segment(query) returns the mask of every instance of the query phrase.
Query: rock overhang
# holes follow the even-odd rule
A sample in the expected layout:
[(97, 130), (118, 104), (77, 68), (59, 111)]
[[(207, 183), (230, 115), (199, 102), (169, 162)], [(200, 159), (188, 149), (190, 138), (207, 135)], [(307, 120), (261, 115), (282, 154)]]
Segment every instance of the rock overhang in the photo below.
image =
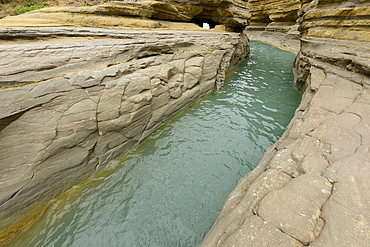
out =
[(249, 23), (251, 15), (249, 11), (249, 5), (248, 1), (243, 1), (239, 0), (235, 1), (231, 0), (205, 1), (184, 1), (180, 0), (174, 1), (157, 1), (140, 0), (136, 1), (111, 1), (98, 6), (97, 9), (101, 11), (101, 13), (117, 15), (128, 15), (160, 20), (165, 20), (183, 22), (192, 22), (196, 23), (200, 21), (207, 21), (213, 23), (216, 25), (225, 25), (228, 31), (242, 31)]
[[(25, 219), (45, 205), (47, 201), (58, 196), (72, 186), (85, 180), (95, 172), (101, 170), (109, 160), (127, 151), (176, 114), (206, 95), (221, 87), (226, 74), (248, 56), (249, 41), (243, 33), (207, 31), (190, 22), (164, 20), (149, 18), (149, 14), (136, 10), (135, 15), (117, 15), (100, 6), (74, 8), (70, 7), (51, 7), (0, 20), (0, 52), (5, 58), (0, 63), (0, 94), (3, 101), (0, 107), (0, 182), (3, 188), (0, 195), (0, 245), (8, 236), (9, 225), (20, 223), (20, 227), (24, 226)], [(10, 144), (10, 139), (22, 144)], [(14, 94), (15, 102), (8, 104)], [(17, 126), (24, 123), (23, 127), (17, 130)]]

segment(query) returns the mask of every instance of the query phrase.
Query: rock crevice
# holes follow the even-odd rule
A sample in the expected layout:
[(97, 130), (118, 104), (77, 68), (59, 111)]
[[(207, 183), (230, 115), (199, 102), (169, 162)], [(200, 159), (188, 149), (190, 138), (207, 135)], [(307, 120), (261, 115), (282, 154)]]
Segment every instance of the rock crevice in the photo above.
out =
[[(302, 10), (298, 21), (301, 38), (301, 47), (295, 62), (295, 80), (298, 88), (304, 91), (302, 101), (286, 131), (278, 142), (268, 149), (257, 168), (240, 180), (236, 188), (229, 196), (215, 224), (200, 246), (346, 246), (367, 246), (369, 242), (370, 219), (369, 182), (368, 177), (370, 173), (369, 152), (370, 114), (369, 87), (369, 48), (370, 4), (365, 1), (357, 1), (350, 4), (346, 1), (317, 0), (319, 1), (302, 1)], [(257, 216), (265, 224), (276, 229), (267, 233), (254, 228)], [(261, 182), (278, 180), (283, 180), (282, 184), (267, 191)], [(274, 171), (278, 178), (267, 177), (263, 174)], [(283, 1), (273, 1), (278, 4), (284, 5)], [(246, 207), (245, 202), (254, 203)], [(281, 234), (271, 234), (279, 230)], [(253, 26), (253, 10), (251, 6)]]
[[(249, 46), (248, 38), (242, 33), (218, 32), (178, 29), (168, 30), (157, 30), (115, 28), (67, 27), (65, 21), (60, 21), (60, 27), (39, 27), (17, 28), (12, 27), (16, 22), (9, 24), (5, 18), (1, 23), (0, 36), (4, 41), (0, 46), (0, 56), (6, 58), (0, 61), (0, 140), (0, 216), (2, 220), (0, 227), (5, 242), (8, 230), (43, 207), (47, 201), (58, 196), (63, 192), (101, 170), (110, 160), (126, 152), (182, 110), (192, 105), (204, 96), (221, 88), (227, 73), (233, 69), (248, 56)], [(32, 20), (33, 15), (42, 15), (43, 11), (28, 14)]]
[[(6, 59), (0, 60), (0, 184), (2, 189), (0, 198), (0, 230), (4, 231), (14, 221), (27, 218), (30, 213), (75, 184), (86, 179), (117, 155), (127, 151), (180, 111), (193, 104), (201, 97), (222, 87), (225, 75), (247, 56), (248, 41), (244, 34), (202, 31), (196, 25), (185, 22), (210, 21), (212, 25), (223, 24), (217, 28), (236, 31), (245, 27), (251, 18), (250, 31), (263, 30), (262, 39), (277, 31), (280, 45), (293, 50), (299, 50), (296, 44), (286, 44), (287, 40), (300, 39), (301, 44), (295, 63), (295, 84), (304, 94), (294, 117), (279, 141), (269, 148), (257, 167), (243, 178), (228, 198), (216, 222), (200, 246), (367, 246), (369, 242), (370, 222), (369, 208), (370, 140), (370, 102), (370, 43), (368, 30), (370, 25), (370, 5), (368, 1), (314, 0), (186, 1), (114, 1), (98, 6), (74, 9), (68, 8), (48, 8), (18, 17), (9, 17), (0, 21), (0, 37), (4, 41), (0, 46), (0, 55)], [(112, 17), (112, 14), (130, 16), (134, 18)], [(175, 20), (183, 23), (175, 23), (164, 20)], [(135, 32), (134, 28), (145, 28)]]

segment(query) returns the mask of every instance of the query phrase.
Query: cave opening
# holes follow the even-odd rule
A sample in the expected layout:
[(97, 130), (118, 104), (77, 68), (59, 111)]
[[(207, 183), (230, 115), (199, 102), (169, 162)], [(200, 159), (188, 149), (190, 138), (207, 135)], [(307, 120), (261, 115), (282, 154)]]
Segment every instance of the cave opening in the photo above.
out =
[(218, 24), (217, 23), (210, 19), (205, 19), (201, 18), (199, 19), (193, 19), (192, 22), (205, 29), (211, 29), (216, 28), (214, 27)]

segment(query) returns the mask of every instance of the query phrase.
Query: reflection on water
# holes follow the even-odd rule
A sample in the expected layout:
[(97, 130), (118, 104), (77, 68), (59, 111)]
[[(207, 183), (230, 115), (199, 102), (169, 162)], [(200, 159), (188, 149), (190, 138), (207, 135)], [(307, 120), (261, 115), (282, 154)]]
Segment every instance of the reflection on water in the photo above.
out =
[(251, 56), (237, 72), (230, 76), (223, 91), (207, 98), (156, 132), (132, 152), (116, 161), (114, 170), (98, 177), (87, 186), (83, 186), (58, 201), (33, 228), (17, 237), (11, 246), (128, 246), (153, 247), (197, 246), (214, 222), (226, 198), (235, 186), (238, 180), (256, 166), (266, 149), (280, 137), (290, 120), (300, 100), (300, 96), (293, 88), (292, 64), (294, 59), (293, 54), (259, 42), (252, 42)]

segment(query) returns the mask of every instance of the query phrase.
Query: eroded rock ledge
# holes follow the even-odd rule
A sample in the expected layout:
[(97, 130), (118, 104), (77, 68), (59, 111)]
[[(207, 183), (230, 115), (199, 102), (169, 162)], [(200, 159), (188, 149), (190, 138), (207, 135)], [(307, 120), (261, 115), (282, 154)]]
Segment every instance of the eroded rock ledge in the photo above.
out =
[(353, 246), (360, 247), (369, 245), (370, 241), (370, 95), (370, 42), (369, 38), (370, 18), (370, 3), (366, 1), (357, 1), (349, 3), (345, 1), (318, 0), (306, 5), (307, 9), (302, 9), (302, 17), (299, 21), (302, 38), (300, 51), (295, 64), (296, 85), (305, 91), (300, 106), (282, 138), (268, 150), (255, 170), (240, 180), (236, 188), (229, 196), (215, 224), (200, 246), (259, 246), (313, 246), (338, 247)]
[[(130, 24), (134, 27), (138, 25), (138, 22), (144, 23), (144, 20), (158, 20), (157, 22), (149, 21), (151, 28), (167, 27), (162, 21), (171, 21), (185, 24), (196, 23), (199, 25), (205, 22), (209, 23), (212, 28), (217, 25), (221, 25), (228, 31), (235, 31), (242, 32), (245, 26), (248, 25), (250, 16), (248, 0), (218, 0), (196, 1), (174, 0), (134, 0), (127, 1), (123, 0), (117, 1), (108, 1), (100, 5), (89, 7), (81, 7), (77, 8), (69, 7), (54, 7), (42, 9), (36, 12), (28, 13), (23, 16), (27, 16), (23, 22), (19, 17), (10, 18), (6, 18), (8, 22), (7, 25), (29, 26), (33, 23), (43, 24), (48, 26), (53, 25), (64, 25), (68, 23), (71, 25), (81, 23), (88, 25), (100, 26), (101, 24), (105, 25), (104, 20), (108, 20), (112, 25), (121, 27)], [(122, 20), (122, 16), (134, 18), (134, 20), (130, 19)], [(17, 19), (15, 22), (11, 19)]]
[[(55, 197), (72, 186), (84, 180), (103, 167), (111, 159), (129, 150), (180, 111), (193, 104), (202, 97), (222, 87), (225, 75), (248, 56), (249, 42), (244, 34), (220, 32), (200, 31), (195, 24), (188, 30), (162, 29), (150, 30), (146, 29), (100, 28), (73, 26), (58, 15), (51, 21), (52, 27), (41, 27), (43, 19), (34, 18), (51, 10), (44, 10), (19, 17), (6, 18), (1, 23), (0, 35), (2, 39), (0, 49), (0, 94), (0, 181), (1, 185), (0, 202), (0, 230), (4, 233), (11, 225), (27, 218), (32, 212), (41, 208), (47, 200)], [(102, 27), (111, 25), (111, 19), (101, 21), (100, 16), (95, 16), (94, 22)], [(28, 15), (30, 28), (16, 28), (16, 18), (25, 23)], [(143, 19), (145, 26), (157, 22)], [(114, 16), (113, 21), (128, 21)], [(144, 23), (136, 20), (138, 25)]]
[[(174, 28), (173, 24), (160, 20), (168, 18), (186, 20), (211, 20), (234, 27), (243, 26), (249, 15), (240, 10), (245, 9), (246, 1), (231, 1), (189, 1), (188, 9), (180, 8), (185, 1), (146, 1), (154, 4), (120, 3), (109, 3), (102, 7), (71, 9), (47, 9), (27, 14), (28, 18), (16, 23), (12, 17), (2, 21), (8, 28), (2, 30), (1, 36), (20, 42), (16, 49), (6, 42), (1, 47), (1, 52), (9, 59), (1, 61), (7, 68), (2, 76), (0, 137), (4, 138), (0, 149), (2, 161), (0, 172), (2, 187), (0, 212), (2, 229), (13, 219), (9, 216), (16, 212), (19, 217), (40, 205), (42, 199), (53, 197), (75, 182), (85, 179), (107, 160), (133, 145), (180, 110), (196, 101), (197, 97), (210, 92), (221, 83), (230, 61), (236, 65), (239, 52), (246, 48), (236, 46), (241, 37), (237, 34), (203, 33), (184, 31), (128, 32), (121, 29), (106, 29), (120, 26), (154, 28)], [(320, 0), (283, 1), (277, 0), (250, 0), (252, 19), (252, 29), (284, 33), (302, 39), (302, 45), (296, 61), (296, 82), (298, 87), (305, 91), (302, 102), (283, 137), (267, 151), (257, 168), (241, 180), (229, 197), (217, 221), (200, 246), (367, 246), (370, 241), (369, 177), (370, 123), (369, 62), (370, 58), (369, 23), (370, 9), (368, 1)], [(151, 17), (157, 20), (113, 18), (108, 14), (131, 8), (131, 16)], [(176, 28), (189, 29), (188, 23), (176, 23)], [(227, 6), (233, 10), (226, 13), (217, 12)], [(21, 37), (38, 38), (25, 42)], [(30, 203), (24, 203), (23, 198), (31, 198)], [(104, 25), (104, 29), (90, 28)], [(27, 25), (29, 29), (16, 29)], [(57, 186), (51, 191), (47, 186)], [(37, 186), (40, 181), (43, 187)]]
[(146, 17), (153, 19), (191, 22), (200, 23), (204, 21), (209, 22), (214, 25), (218, 24), (225, 25), (229, 31), (236, 30), (242, 31), (246, 25), (248, 25), (251, 15), (249, 11), (249, 4), (248, 0), (207, 0), (203, 1), (185, 0), (155, 0), (157, 1), (147, 0), (124, 1), (110, 1), (109, 2), (97, 7), (101, 11), (115, 14), (116, 15), (128, 15)]

